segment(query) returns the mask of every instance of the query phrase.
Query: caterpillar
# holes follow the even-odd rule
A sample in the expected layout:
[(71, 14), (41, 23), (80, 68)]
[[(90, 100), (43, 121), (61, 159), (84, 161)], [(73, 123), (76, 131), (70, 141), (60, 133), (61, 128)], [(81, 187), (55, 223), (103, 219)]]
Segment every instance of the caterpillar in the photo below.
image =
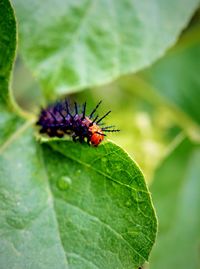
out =
[(97, 110), (102, 102), (100, 101), (87, 117), (86, 112), (86, 102), (83, 104), (80, 112), (80, 106), (75, 102), (72, 110), (68, 100), (63, 100), (50, 105), (45, 109), (41, 109), (38, 120), (36, 124), (40, 126), (40, 133), (44, 133), (51, 137), (57, 137), (61, 138), (65, 135), (70, 135), (74, 141), (78, 141), (82, 143), (86, 140), (89, 145), (98, 146), (104, 139), (106, 132), (118, 132), (121, 130), (115, 129), (111, 129), (115, 126), (104, 126), (104, 123), (102, 123), (102, 120), (109, 115), (111, 111), (109, 111), (101, 117), (97, 115), (95, 116)]

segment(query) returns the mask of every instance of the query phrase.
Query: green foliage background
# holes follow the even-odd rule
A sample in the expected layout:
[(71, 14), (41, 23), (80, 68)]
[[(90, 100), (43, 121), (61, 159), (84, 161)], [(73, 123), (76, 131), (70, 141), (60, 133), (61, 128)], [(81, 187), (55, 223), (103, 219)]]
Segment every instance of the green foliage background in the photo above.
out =
[[(17, 55), (12, 80), (12, 91), (9, 90), (9, 78), (15, 50), (15, 21), (8, 1), (0, 0), (0, 7), (0, 141), (1, 164), (0, 173), (0, 217), (1, 223), (0, 268), (7, 268), (118, 268), (122, 269), (137, 268), (147, 261), (155, 238), (157, 228), (155, 215), (150, 196), (140, 169), (121, 148), (125, 150), (141, 167), (150, 189), (157, 214), (159, 226), (157, 238), (149, 259), (144, 268), (158, 269), (179, 268), (200, 268), (200, 225), (199, 200), (200, 126), (199, 100), (200, 96), (200, 23), (199, 2), (194, 0), (158, 1), (65, 1), (61, 0), (35, 1), (14, 0), (13, 4), (18, 22), (19, 40)], [(37, 131), (33, 126), (39, 107), (66, 94), (81, 103), (87, 100), (89, 112), (99, 100), (103, 99), (102, 114), (111, 108), (112, 113), (108, 121), (121, 129), (121, 133), (108, 136), (119, 146), (107, 141), (96, 149), (66, 141), (37, 141)]]

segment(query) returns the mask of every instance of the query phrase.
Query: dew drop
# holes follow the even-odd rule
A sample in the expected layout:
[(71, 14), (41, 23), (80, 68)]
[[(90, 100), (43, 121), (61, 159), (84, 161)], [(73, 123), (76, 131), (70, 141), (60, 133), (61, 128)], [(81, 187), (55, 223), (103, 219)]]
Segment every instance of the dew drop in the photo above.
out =
[(70, 186), (72, 182), (71, 178), (68, 177), (68, 176), (64, 176), (62, 177), (58, 180), (57, 185), (60, 190), (67, 190)]

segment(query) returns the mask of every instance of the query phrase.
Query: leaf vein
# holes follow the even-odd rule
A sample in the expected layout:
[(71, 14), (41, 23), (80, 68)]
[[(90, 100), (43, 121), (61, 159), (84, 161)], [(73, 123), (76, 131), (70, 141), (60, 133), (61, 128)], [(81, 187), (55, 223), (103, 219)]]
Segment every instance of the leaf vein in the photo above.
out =
[(67, 252), (67, 254), (66, 255), (70, 257), (71, 255), (71, 257), (80, 259), (86, 262), (94, 267), (94, 268), (99, 269), (101, 268), (97, 266), (93, 263), (93, 262), (87, 259), (80, 254), (73, 252)]
[(116, 230), (108, 224), (103, 221), (98, 217), (84, 210), (76, 205), (72, 204), (73, 203), (66, 202), (68, 206), (70, 206), (79, 211), (91, 218), (95, 221), (99, 223), (108, 229), (114, 234), (115, 234), (115, 236), (119, 238), (124, 242), (139, 256), (143, 259), (146, 260), (145, 257), (142, 256), (138, 251), (134, 249), (132, 245), (126, 240), (122, 234), (121, 234)]

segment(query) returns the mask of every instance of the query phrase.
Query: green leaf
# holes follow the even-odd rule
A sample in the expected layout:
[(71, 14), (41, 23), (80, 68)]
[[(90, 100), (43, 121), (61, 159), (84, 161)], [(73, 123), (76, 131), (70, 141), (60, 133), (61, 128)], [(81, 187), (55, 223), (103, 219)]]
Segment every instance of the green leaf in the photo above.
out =
[(9, 136), (18, 128), (24, 123), (24, 119), (20, 118), (17, 114), (24, 114), (17, 106), (12, 99), (12, 94), (10, 90), (10, 77), (14, 59), (15, 55), (16, 43), (16, 24), (14, 15), (11, 7), (9, 1), (4, 0), (0, 2), (0, 147), (4, 147), (4, 142), (6, 146), (7, 141), (6, 141)]
[(9, 87), (9, 82), (10, 74), (14, 58), (15, 53), (16, 39), (16, 32), (15, 19), (12, 10), (8, 1), (0, 1), (0, 145), (2, 145), (4, 141), (14, 130), (19, 123), (20, 119), (16, 115), (12, 113), (13, 108), (11, 105), (11, 101)]
[(156, 172), (154, 181), (151, 189), (158, 215), (159, 223), (159, 231), (156, 245), (152, 252), (150, 263), (152, 269), (175, 269), (179, 268), (186, 269), (190, 268), (195, 269), (200, 268), (199, 253), (200, 231), (200, 216), (199, 212), (200, 198), (199, 194), (200, 184), (199, 178), (200, 170), (200, 147), (193, 144), (187, 139), (184, 139), (167, 158), (162, 164)]
[(131, 269), (140, 266), (148, 257), (155, 240), (157, 225), (154, 209), (141, 171), (125, 152), (117, 146), (109, 142), (103, 144), (96, 149), (85, 144), (78, 144), (61, 140), (48, 142), (41, 145), (35, 138), (32, 120), (25, 119), (20, 116), (11, 98), (9, 90), (9, 77), (14, 56), (16, 27), (12, 9), (8, 0), (2, 0), (0, 4), (0, 34), (0, 55), (3, 64), (0, 69), (1, 86), (0, 144), (0, 268), (12, 269), (17, 268), (43, 269), (64, 268), (76, 269), (103, 268)]
[(44, 146), (44, 159), (52, 193), (54, 198), (54, 204), (57, 215), (61, 237), (70, 268), (124, 268), (128, 269), (135, 268), (144, 263), (148, 258), (150, 250), (154, 242), (156, 233), (156, 219), (145, 183), (143, 176), (137, 166), (124, 151), (114, 144), (107, 142), (95, 149), (85, 145), (75, 144), (72, 142), (67, 142), (57, 141)]
[(67, 260), (70, 268), (127, 268), (136, 268), (148, 259), (149, 253), (155, 240), (156, 228), (156, 219), (143, 177), (139, 169), (125, 153), (118, 147), (110, 143), (105, 143), (97, 149), (71, 142), (51, 142), (50, 144), (53, 149), (49, 148), (48, 144), (43, 146), (43, 158), (31, 134), (32, 129), (23, 128), (23, 135), (17, 137), (3, 150), (0, 163), (1, 167), (0, 196), (2, 201), (0, 210), (1, 226), (1, 243), (2, 249), (0, 262), (2, 267), (13, 268), (14, 263), (20, 268), (24, 266), (32, 268), (54, 268), (59, 264), (60, 268), (66, 268)]
[(38, 147), (33, 136), (33, 130), (26, 124), (16, 131), (1, 150), (0, 161), (0, 230), (1, 237), (0, 240), (0, 268), (12, 269), (15, 268), (39, 268), (43, 269), (52, 268), (68, 268), (64, 251), (60, 239), (60, 234), (58, 226), (51, 193), (49, 189), (48, 180), (45, 175), (44, 169), (39, 156)]
[(200, 60), (196, 60), (200, 58), (200, 23), (185, 34), (180, 41), (169, 53), (150, 68), (144, 71), (141, 75), (160, 95), (164, 97), (172, 104), (178, 107), (183, 111), (189, 115), (193, 120), (200, 124), (200, 111), (199, 107), (200, 85), (200, 78), (199, 74), (200, 66)]
[(7, 1), (1, 1), (0, 4), (0, 103), (2, 106), (8, 102), (9, 100), (8, 96), (9, 80), (10, 73), (15, 53), (16, 34), (15, 19), (12, 10), (10, 10), (10, 6)]
[(20, 48), (25, 60), (35, 75), (41, 81), (46, 96), (51, 97), (53, 93), (57, 93), (61, 94), (77, 90), (84, 87), (102, 84), (110, 81), (121, 75), (136, 71), (149, 65), (164, 53), (176, 40), (197, 7), (199, 2), (198, 0), (186, 0), (164, 1), (157, 0), (151, 1), (133, 1), (129, 0), (123, 1), (93, 1), (89, 0), (79, 1), (68, 1), (56, 0), (42, 1), (38, 0), (32, 1), (14, 0), (19, 23), (20, 41)]

